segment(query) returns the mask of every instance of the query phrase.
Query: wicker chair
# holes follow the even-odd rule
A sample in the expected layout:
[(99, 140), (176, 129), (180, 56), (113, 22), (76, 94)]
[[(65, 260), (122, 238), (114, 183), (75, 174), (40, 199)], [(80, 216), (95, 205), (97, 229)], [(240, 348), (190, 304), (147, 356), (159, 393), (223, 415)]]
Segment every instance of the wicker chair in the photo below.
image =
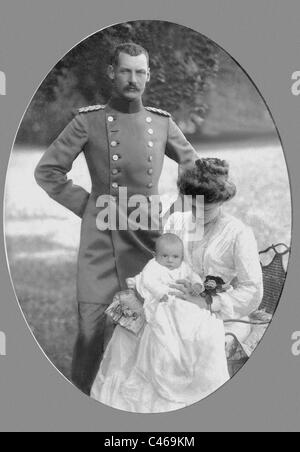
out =
[[(227, 337), (233, 337), (233, 341), (227, 351), (229, 372), (231, 377), (235, 375), (248, 360), (252, 353), (258, 345), (271, 321), (276, 310), (282, 293), (287, 273), (284, 267), (284, 256), (290, 255), (291, 249), (284, 244), (276, 244), (259, 253), (261, 256), (266, 255), (272, 251), (274, 255), (270, 263), (266, 265), (262, 265), (264, 289), (264, 294), (262, 302), (258, 310), (250, 316), (251, 321), (249, 322), (252, 326), (252, 331), (248, 339), (242, 345), (234, 334), (228, 333)], [(283, 248), (283, 251), (279, 250)]]

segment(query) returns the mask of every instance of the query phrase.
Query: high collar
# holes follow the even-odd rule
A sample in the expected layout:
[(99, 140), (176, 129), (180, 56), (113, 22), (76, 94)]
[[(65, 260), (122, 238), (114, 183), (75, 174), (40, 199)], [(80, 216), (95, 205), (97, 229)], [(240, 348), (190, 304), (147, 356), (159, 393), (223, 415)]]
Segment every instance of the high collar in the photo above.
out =
[(143, 109), (143, 105), (142, 100), (141, 98), (131, 101), (126, 100), (119, 97), (112, 97), (109, 101), (108, 105), (113, 109), (118, 111), (122, 113), (126, 113), (130, 114), (131, 113), (137, 113)]

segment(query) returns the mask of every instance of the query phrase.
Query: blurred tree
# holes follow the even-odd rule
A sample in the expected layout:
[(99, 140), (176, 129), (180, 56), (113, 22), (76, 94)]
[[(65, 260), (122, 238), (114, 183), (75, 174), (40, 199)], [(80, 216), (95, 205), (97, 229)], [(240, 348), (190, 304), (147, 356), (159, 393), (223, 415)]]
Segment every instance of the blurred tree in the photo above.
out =
[(72, 111), (81, 106), (106, 102), (111, 95), (111, 86), (106, 73), (112, 51), (117, 44), (129, 41), (138, 42), (150, 52), (151, 79), (144, 98), (145, 104), (167, 110), (172, 113), (185, 132), (194, 133), (202, 123), (208, 111), (205, 99), (210, 86), (208, 81), (218, 73), (218, 46), (197, 32), (185, 27), (167, 22), (157, 21), (137, 21), (117, 25), (98, 32), (75, 47), (56, 65), (43, 82), (27, 111), (18, 134), (17, 141), (24, 143), (47, 144), (56, 137), (60, 131), (72, 117)]

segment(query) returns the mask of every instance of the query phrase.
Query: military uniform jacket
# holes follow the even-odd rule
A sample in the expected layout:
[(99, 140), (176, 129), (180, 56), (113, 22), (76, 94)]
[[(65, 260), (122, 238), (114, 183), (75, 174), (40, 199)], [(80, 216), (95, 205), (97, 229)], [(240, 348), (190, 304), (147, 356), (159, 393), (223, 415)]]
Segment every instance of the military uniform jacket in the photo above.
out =
[[(156, 109), (143, 107), (135, 113), (124, 113), (115, 109), (109, 105), (83, 108), (69, 124), (44, 154), (35, 171), (35, 177), (38, 184), (47, 192), (49, 196), (82, 218), (81, 236), (78, 263), (77, 291), (79, 302), (90, 303), (110, 304), (115, 293), (126, 287), (125, 280), (138, 274), (152, 257), (158, 231), (100, 231), (95, 224), (99, 210), (96, 205), (97, 198), (101, 195), (111, 195), (117, 199), (120, 187), (127, 187), (128, 195), (141, 194), (148, 197), (158, 193), (158, 186), (165, 154), (184, 167), (192, 166), (198, 157), (195, 151), (168, 113)], [(84, 152), (92, 182), (91, 193), (76, 185), (66, 176), (80, 152)]]

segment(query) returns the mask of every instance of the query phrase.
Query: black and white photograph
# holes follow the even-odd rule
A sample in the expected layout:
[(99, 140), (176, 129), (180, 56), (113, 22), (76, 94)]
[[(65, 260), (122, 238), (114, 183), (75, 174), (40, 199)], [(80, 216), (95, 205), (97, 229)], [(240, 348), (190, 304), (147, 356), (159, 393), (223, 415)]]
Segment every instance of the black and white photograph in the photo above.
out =
[(72, 48), (55, 66), (37, 89), (22, 119), (11, 155), (6, 179), (4, 217), (6, 249), (11, 278), (22, 313), (40, 348), (59, 372), (81, 392), (95, 401), (124, 412), (139, 413), (165, 413), (185, 408), (203, 400), (227, 384), (251, 358), (275, 316), (286, 279), (291, 248), (292, 216), (290, 181), (283, 146), (271, 112), (251, 75), (223, 47), (206, 36), (180, 24), (158, 20), (140, 20), (113, 25), (93, 34)]

